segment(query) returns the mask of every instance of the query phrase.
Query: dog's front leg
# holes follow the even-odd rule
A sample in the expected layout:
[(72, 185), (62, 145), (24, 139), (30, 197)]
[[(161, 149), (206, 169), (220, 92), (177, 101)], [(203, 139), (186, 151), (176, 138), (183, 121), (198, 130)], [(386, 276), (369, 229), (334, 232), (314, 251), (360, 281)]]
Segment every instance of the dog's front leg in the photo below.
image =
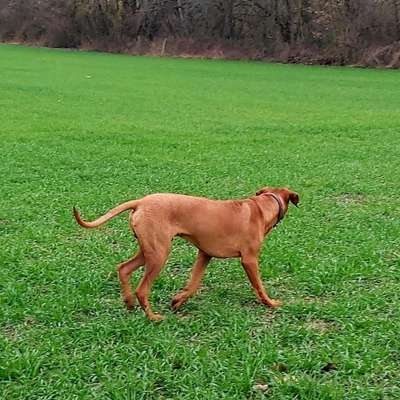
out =
[(205, 272), (205, 270), (211, 258), (208, 254), (204, 253), (201, 249), (198, 252), (197, 258), (193, 267), (190, 278), (187, 283), (184, 289), (177, 294), (173, 299), (171, 305), (172, 309), (176, 310), (184, 304), (190, 296), (194, 294), (197, 290), (200, 284)]
[(256, 293), (258, 299), (264, 304), (268, 306), (273, 308), (278, 307), (283, 303), (278, 300), (274, 300), (269, 297), (264, 288), (260, 277), (259, 270), (258, 260), (256, 256), (248, 255), (246, 256), (242, 257), (241, 261), (247, 275)]

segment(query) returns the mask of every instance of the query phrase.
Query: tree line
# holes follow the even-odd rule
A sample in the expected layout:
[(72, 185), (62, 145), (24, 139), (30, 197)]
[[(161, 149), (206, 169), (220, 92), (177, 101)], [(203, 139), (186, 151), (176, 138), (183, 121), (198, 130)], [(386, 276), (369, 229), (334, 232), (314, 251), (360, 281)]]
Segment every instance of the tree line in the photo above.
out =
[(0, 40), (35, 43), (51, 47), (83, 48), (141, 54), (147, 53), (235, 58), (270, 59), (279, 61), (330, 64), (355, 64), (400, 67), (400, 0), (0, 0)]

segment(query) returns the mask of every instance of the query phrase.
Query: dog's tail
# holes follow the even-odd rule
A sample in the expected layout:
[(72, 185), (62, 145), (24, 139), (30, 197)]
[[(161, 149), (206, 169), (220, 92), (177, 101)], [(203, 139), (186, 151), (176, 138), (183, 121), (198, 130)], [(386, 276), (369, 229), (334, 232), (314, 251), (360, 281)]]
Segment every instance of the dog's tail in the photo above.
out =
[(73, 213), (77, 223), (83, 227), (88, 228), (95, 228), (103, 224), (114, 217), (125, 211), (130, 210), (135, 210), (139, 204), (139, 200), (133, 200), (121, 204), (107, 212), (107, 213), (95, 220), (91, 222), (89, 222), (82, 220), (78, 211), (74, 206), (73, 209)]

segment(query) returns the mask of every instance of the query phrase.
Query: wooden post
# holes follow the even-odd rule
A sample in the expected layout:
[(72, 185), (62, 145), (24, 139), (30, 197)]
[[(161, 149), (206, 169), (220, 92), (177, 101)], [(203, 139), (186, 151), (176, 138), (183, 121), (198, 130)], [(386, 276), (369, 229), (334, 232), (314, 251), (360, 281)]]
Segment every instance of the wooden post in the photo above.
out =
[(161, 56), (164, 56), (165, 51), (167, 42), (167, 38), (166, 37), (163, 41), (161, 52)]
[(184, 19), (183, 15), (182, 6), (181, 0), (177, 0), (177, 4), (179, 16), (180, 18), (182, 24)]

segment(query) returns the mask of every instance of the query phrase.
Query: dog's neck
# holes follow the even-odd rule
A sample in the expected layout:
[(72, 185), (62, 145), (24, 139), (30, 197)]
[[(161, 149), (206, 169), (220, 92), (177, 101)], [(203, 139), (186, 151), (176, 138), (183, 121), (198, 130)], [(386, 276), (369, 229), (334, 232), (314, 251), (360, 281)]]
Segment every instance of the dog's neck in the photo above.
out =
[(277, 220), (274, 225), (274, 227), (279, 224), (280, 221), (284, 218), (285, 212), (285, 210), (282, 201), (279, 196), (271, 192), (265, 194), (273, 197), (276, 201), (278, 205), (279, 209)]
[(274, 227), (279, 224), (279, 223), (284, 217), (286, 209), (285, 210), (284, 204), (282, 200), (279, 195), (276, 194), (271, 192), (268, 192), (264, 193), (260, 196), (271, 196), (276, 202), (278, 206), (278, 212), (277, 219), (273, 226)]

